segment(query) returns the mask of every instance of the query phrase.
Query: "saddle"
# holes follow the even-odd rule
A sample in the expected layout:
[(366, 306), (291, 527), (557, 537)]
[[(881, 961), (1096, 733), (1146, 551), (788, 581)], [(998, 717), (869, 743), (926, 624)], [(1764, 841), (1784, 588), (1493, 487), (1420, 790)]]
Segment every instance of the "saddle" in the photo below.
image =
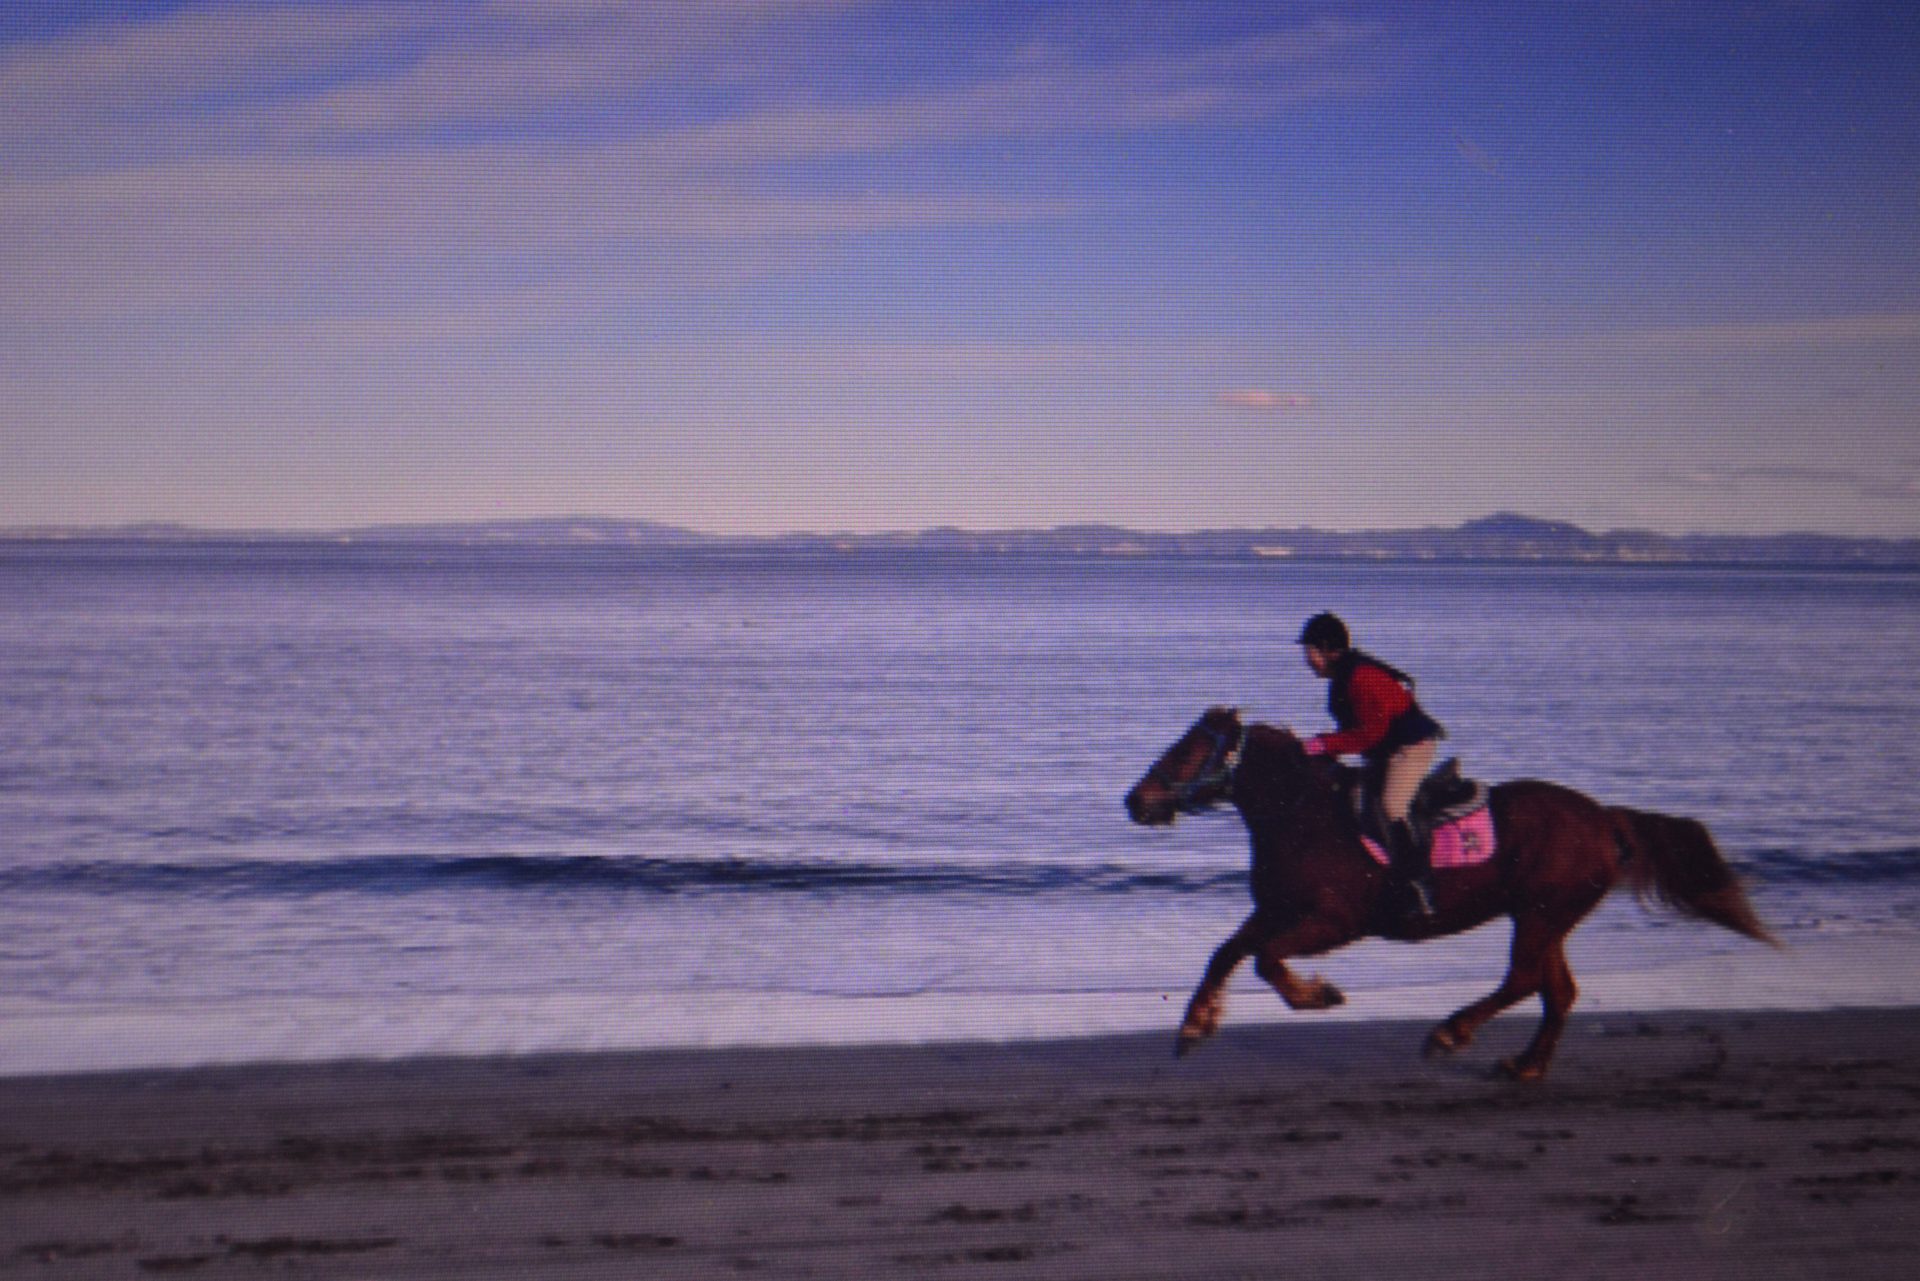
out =
[[(1438, 829), (1471, 816), (1488, 805), (1488, 788), (1483, 782), (1463, 776), (1458, 758), (1453, 756), (1431, 771), (1417, 788), (1409, 809), (1408, 822), (1423, 853), (1431, 854), (1433, 835)], [(1385, 842), (1385, 819), (1379, 805), (1377, 786), (1368, 787), (1370, 769), (1341, 765), (1336, 776), (1336, 786), (1341, 790), (1362, 833), (1376, 840)]]

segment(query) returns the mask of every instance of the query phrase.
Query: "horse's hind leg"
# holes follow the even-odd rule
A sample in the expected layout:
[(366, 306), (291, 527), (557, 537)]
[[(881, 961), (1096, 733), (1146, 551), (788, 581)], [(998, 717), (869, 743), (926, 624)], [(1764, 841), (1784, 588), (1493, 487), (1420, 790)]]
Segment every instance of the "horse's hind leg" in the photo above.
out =
[(1456, 1051), (1468, 1045), (1481, 1027), (1500, 1012), (1540, 990), (1546, 982), (1552, 956), (1559, 955), (1562, 969), (1565, 963), (1559, 949), (1566, 930), (1536, 918), (1516, 921), (1508, 971), (1499, 987), (1489, 995), (1458, 1010), (1429, 1033), (1424, 1052), (1429, 1056)]
[(1577, 997), (1577, 988), (1565, 956), (1564, 937), (1553, 944), (1546, 958), (1541, 993), (1544, 1015), (1535, 1037), (1523, 1053), (1516, 1058), (1504, 1060), (1499, 1067), (1507, 1076), (1520, 1081), (1536, 1081), (1543, 1078), (1568, 1019), (1569, 1012)]

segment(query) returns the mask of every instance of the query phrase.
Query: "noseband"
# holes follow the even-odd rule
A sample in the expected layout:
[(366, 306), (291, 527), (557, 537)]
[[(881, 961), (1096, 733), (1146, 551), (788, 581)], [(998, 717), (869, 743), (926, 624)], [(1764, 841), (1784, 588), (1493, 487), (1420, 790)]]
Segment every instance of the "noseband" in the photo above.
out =
[[(1212, 740), (1212, 746), (1201, 766), (1190, 779), (1180, 782), (1169, 777), (1158, 764), (1148, 775), (1172, 793), (1175, 810), (1184, 813), (1195, 813), (1232, 798), (1234, 777), (1240, 763), (1248, 730), (1242, 726), (1237, 737), (1210, 729), (1205, 730)], [(1217, 788), (1217, 794), (1202, 799), (1202, 794)]]

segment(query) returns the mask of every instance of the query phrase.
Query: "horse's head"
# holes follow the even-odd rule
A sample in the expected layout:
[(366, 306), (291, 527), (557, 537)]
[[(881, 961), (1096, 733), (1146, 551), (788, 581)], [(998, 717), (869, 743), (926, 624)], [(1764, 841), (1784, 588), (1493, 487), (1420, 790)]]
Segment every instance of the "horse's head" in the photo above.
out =
[(1178, 813), (1197, 812), (1228, 799), (1245, 734), (1237, 709), (1217, 706), (1204, 713), (1185, 734), (1162, 754), (1124, 798), (1131, 821), (1150, 826), (1170, 824)]

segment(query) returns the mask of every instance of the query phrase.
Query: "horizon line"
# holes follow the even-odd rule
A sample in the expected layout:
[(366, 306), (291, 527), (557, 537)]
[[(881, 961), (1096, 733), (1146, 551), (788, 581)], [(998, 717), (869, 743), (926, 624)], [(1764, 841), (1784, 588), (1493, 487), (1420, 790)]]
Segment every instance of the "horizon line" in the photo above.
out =
[(1157, 538), (1274, 534), (1352, 538), (1472, 532), (1475, 526), (1488, 526), (1487, 534), (1520, 533), (1496, 528), (1501, 522), (1590, 538), (1708, 539), (1757, 542), (1784, 539), (1804, 539), (1863, 544), (1899, 545), (1920, 543), (1920, 535), (1859, 534), (1798, 528), (1762, 532), (1662, 531), (1641, 527), (1590, 528), (1573, 521), (1502, 509), (1447, 524), (1436, 523), (1345, 528), (1308, 525), (1250, 524), (1178, 527), (1153, 527), (1090, 519), (1044, 524), (973, 526), (951, 523), (869, 530), (797, 528), (765, 532), (719, 532), (655, 518), (581, 513), (500, 517), (458, 517), (385, 520), (346, 525), (284, 527), (199, 525), (177, 520), (138, 520), (104, 524), (53, 522), (0, 526), (0, 541), (31, 541), (148, 538), (271, 538), (291, 541), (403, 535), (408, 532), (533, 529), (543, 526), (615, 527), (718, 542), (769, 542), (793, 539), (881, 540), (947, 534), (981, 538), (1067, 534), (1084, 530)]

